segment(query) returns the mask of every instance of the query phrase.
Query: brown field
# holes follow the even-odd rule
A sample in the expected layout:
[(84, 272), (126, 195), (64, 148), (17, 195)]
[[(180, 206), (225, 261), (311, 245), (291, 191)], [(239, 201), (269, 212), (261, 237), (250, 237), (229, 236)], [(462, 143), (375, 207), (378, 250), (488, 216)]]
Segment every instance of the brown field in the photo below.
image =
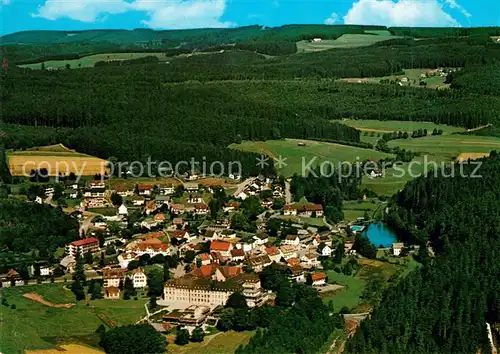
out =
[(462, 162), (463, 161), (479, 159), (485, 157), (489, 156), (489, 153), (462, 153), (457, 156), (456, 161)]
[(80, 176), (90, 176), (96, 174), (102, 174), (109, 171), (106, 160), (95, 157), (89, 155), (81, 154), (67, 148), (60, 144), (48, 146), (32, 148), (24, 151), (9, 151), (7, 155), (9, 170), (12, 176), (29, 176), (31, 169), (37, 169), (46, 168), (50, 176), (57, 176), (60, 171), (65, 176), (72, 172)]
[(46, 300), (40, 295), (36, 293), (27, 293), (22, 295), (24, 297), (37, 302), (49, 307), (60, 308), (64, 308), (69, 309), (76, 305), (74, 303), (64, 304), (55, 304), (51, 302)]
[(77, 344), (66, 344), (58, 346), (56, 349), (32, 350), (25, 351), (26, 354), (100, 354), (105, 353), (97, 349)]

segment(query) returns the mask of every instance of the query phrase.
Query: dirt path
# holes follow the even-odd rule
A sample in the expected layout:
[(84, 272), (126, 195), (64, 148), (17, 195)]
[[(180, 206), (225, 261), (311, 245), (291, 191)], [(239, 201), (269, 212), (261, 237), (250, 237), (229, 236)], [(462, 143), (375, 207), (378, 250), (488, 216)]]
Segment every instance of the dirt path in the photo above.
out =
[(467, 132), (472, 132), (480, 130), (488, 127), (492, 125), (490, 124), (485, 124), (487, 125), (480, 126), (475, 128), (467, 129)]
[(46, 300), (40, 295), (36, 293), (27, 293), (22, 295), (24, 296), (24, 297), (29, 299), (40, 303), (46, 306), (56, 308), (64, 308), (69, 309), (76, 305), (74, 303), (64, 304), (55, 304)]

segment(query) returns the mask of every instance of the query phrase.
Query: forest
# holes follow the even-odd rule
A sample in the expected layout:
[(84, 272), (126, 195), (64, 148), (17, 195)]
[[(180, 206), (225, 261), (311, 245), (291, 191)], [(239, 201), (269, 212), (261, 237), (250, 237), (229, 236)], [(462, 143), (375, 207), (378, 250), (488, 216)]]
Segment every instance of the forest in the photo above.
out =
[[(406, 241), (421, 244), (419, 258), (424, 266), (387, 291), (380, 306), (375, 309), (370, 320), (364, 321), (352, 339), (347, 343), (346, 353), (462, 353), (491, 352), (486, 330), (486, 321), (494, 326), (500, 322), (500, 269), (498, 254), (500, 247), (500, 184), (498, 178), (500, 171), (500, 157), (493, 151), (490, 158), (484, 158), (478, 172), (482, 178), (472, 178), (462, 177), (457, 173), (454, 177), (449, 170), (443, 172), (446, 177), (438, 176), (421, 177), (411, 182), (392, 200), (387, 221)], [(464, 175), (471, 176), (476, 166), (463, 164)], [(435, 253), (435, 257), (424, 247), (428, 240)]]
[(0, 198), (0, 250), (4, 252), (25, 253), (35, 251), (39, 257), (44, 258), (52, 257), (58, 247), (63, 247), (68, 243), (73, 241), (79, 238), (78, 231), (78, 221), (64, 213), (61, 209), (35, 203), (28, 203), (19, 200)]

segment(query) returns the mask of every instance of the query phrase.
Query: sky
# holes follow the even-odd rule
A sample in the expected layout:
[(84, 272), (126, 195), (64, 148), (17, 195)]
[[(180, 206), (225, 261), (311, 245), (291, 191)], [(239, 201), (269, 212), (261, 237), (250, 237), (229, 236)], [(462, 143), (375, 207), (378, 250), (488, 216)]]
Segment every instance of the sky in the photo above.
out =
[(367, 24), (393, 26), (500, 26), (500, 0), (0, 0), (0, 35), (27, 30), (64, 30), (149, 28), (154, 29), (174, 29), (220, 27), (226, 28), (258, 24), (268, 26), (277, 26), (285, 24)]

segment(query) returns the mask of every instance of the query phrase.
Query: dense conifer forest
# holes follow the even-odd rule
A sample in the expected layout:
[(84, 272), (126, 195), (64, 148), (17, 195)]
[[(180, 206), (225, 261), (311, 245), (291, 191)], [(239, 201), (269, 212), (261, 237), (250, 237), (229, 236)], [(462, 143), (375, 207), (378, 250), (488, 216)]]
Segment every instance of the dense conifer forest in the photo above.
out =
[[(500, 160), (495, 152), (492, 158), (482, 160), (482, 165), (478, 172), (482, 178), (447, 177), (421, 177), (411, 182), (394, 198), (388, 218), (389, 223), (410, 241), (421, 243), (420, 260), (425, 264), (422, 269), (413, 273), (388, 291), (381, 304), (373, 313), (372, 318), (364, 322), (346, 348), (348, 353), (462, 353), (491, 352), (486, 330), (486, 322), (497, 325), (500, 321), (500, 268), (498, 257), (500, 246), (500, 184), (498, 177), (500, 170)], [(438, 256), (433, 258), (425, 247), (428, 240)], [(464, 165), (464, 174), (471, 175), (476, 166)], [(448, 169), (446, 176), (451, 175)]]
[(0, 250), (3, 252), (10, 251), (18, 253), (24, 253), (33, 251), (38, 252), (40, 257), (51, 257), (58, 247), (63, 247), (70, 242), (78, 239), (78, 221), (64, 213), (61, 209), (53, 207), (49, 205), (42, 205), (35, 203), (27, 203), (19, 200), (11, 199), (0, 199)]

